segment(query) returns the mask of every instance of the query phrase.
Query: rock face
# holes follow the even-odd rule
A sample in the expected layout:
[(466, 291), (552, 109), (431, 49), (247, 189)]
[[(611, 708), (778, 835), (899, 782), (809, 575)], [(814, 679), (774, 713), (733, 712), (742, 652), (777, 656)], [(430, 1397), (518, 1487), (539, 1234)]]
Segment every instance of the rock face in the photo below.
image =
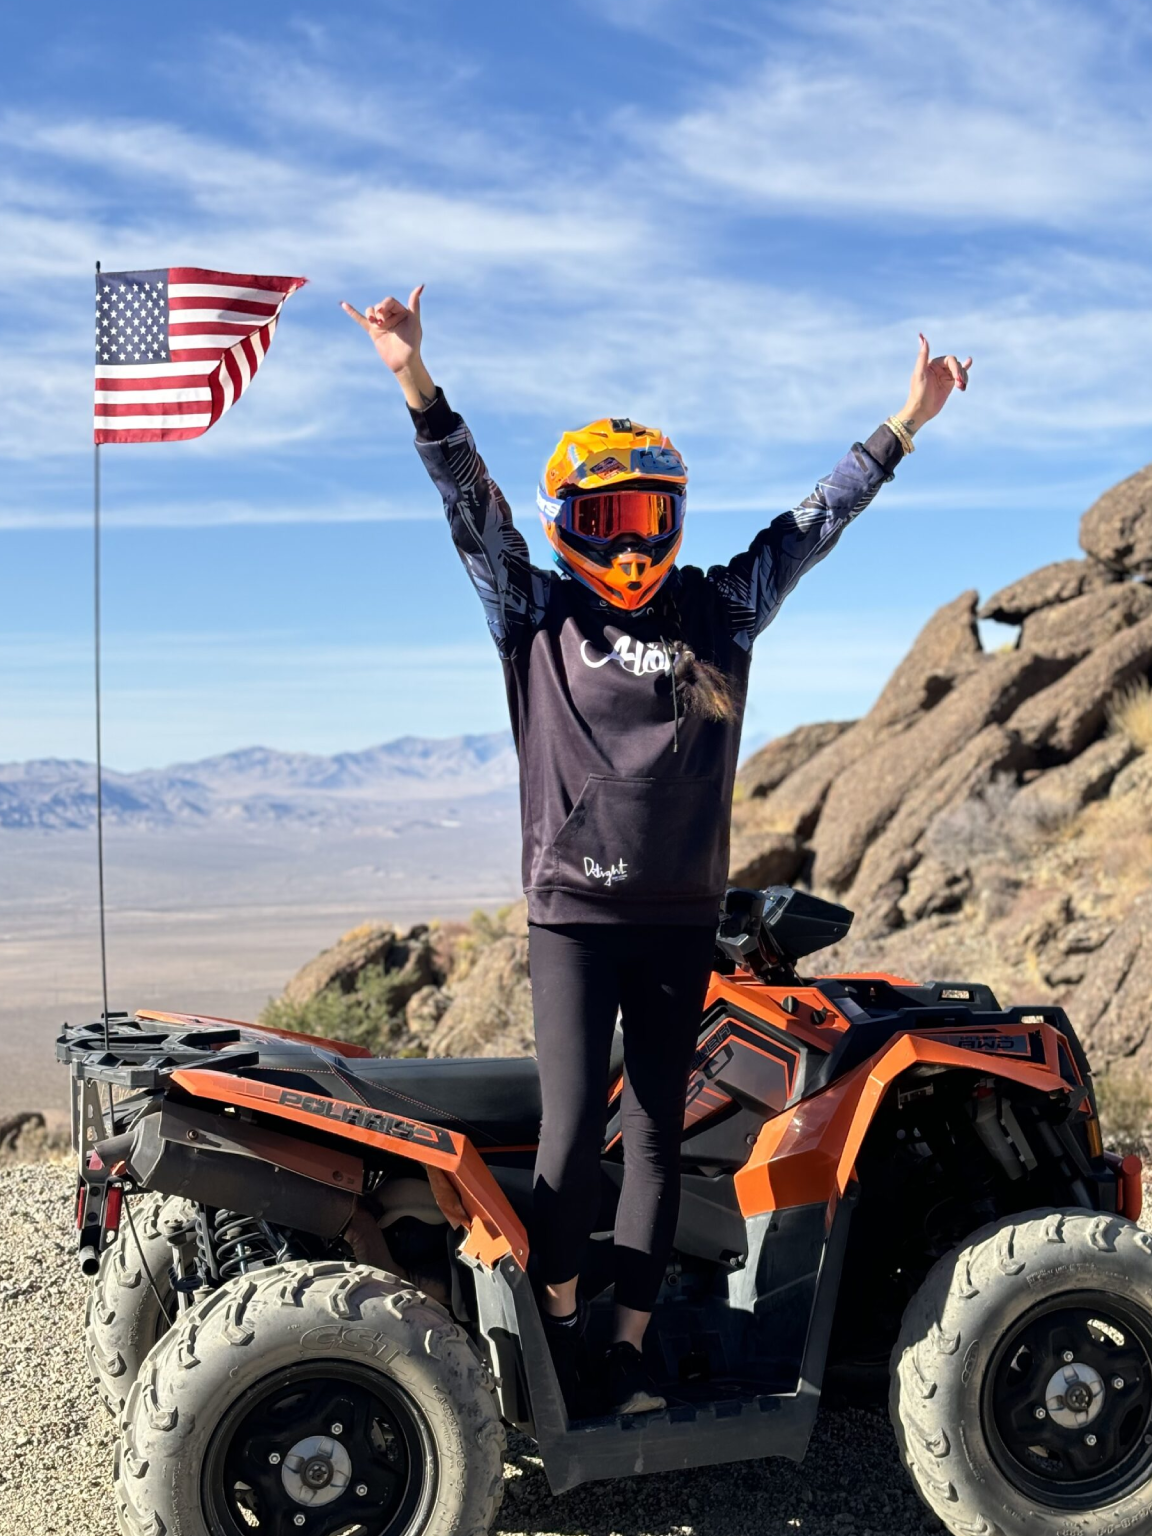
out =
[(831, 786), (879, 743), (915, 723), (942, 702), (981, 663), (982, 655), (975, 623), (976, 592), (967, 592), (933, 614), (867, 715), (801, 762), (765, 797), (766, 826), (805, 839), (813, 834)]
[(1069, 1000), (1070, 1013), (1091, 1050), (1095, 1070), (1105, 1069), (1126, 1058), (1134, 1058), (1144, 1067), (1152, 1067), (1152, 893), (1141, 898), (1092, 958), (1078, 987)]
[(1024, 619), (1020, 637), (1021, 649), (1076, 663), (1120, 632), (1152, 614), (1152, 585), (1124, 582), (1098, 588), (1066, 602), (1042, 609)]
[[(843, 902), (857, 914), (848, 939), (820, 957), (821, 970), (882, 969), (910, 976), (983, 980), (1007, 1003), (1064, 1003), (1099, 1067), (1130, 1058), (1152, 1069), (1152, 742), (1140, 719), (1139, 690), (1152, 687), (1152, 496), (1152, 494), (1152, 466), (1101, 497), (1080, 525), (1085, 558), (1051, 564), (1005, 587), (978, 609), (981, 616), (1021, 626), (1016, 646), (989, 654), (982, 651), (976, 623), (977, 593), (965, 592), (933, 614), (871, 708), (859, 721), (804, 725), (755, 752), (740, 769), (732, 822), (730, 879), (740, 885), (798, 884)], [(365, 925), (302, 969), (284, 996), (295, 1008), (359, 998), (362, 977), (385, 977), (370, 994), (391, 1009), (382, 1048), (460, 1055), (495, 1055), (532, 1049), (526, 912), (522, 903), (493, 918), (478, 915), (470, 925), (399, 931), (385, 923)], [(1139, 706), (1122, 730), (1110, 726), (1110, 705), (1120, 691), (1133, 689)]]
[(1089, 556), (1120, 575), (1152, 576), (1152, 466), (1148, 466), (1105, 492), (1082, 517), (1080, 528), (1080, 544)]
[(1053, 664), (1046, 658), (1020, 652), (987, 657), (931, 711), (899, 733), (888, 736), (841, 775), (829, 791), (812, 843), (815, 853), (814, 881), (840, 893), (849, 887), (870, 842), (881, 832), (912, 790), (972, 741), (986, 726), (1004, 721), (1022, 700), (1053, 677)]
[(1109, 698), (1125, 686), (1152, 673), (1152, 615), (1129, 628), (1121, 631), (1087, 656), (1061, 679), (1025, 701), (1007, 723), (1023, 740), (1053, 760), (1065, 760), (1084, 750), (1103, 727)]
[(759, 889), (769, 885), (793, 883), (808, 859), (808, 853), (799, 838), (787, 833), (780, 833), (759, 824), (763, 814), (759, 803), (753, 802), (733, 807), (729, 879), (732, 884)]
[(978, 618), (1018, 625), (1031, 615), (1055, 605), (1068, 603), (1091, 589), (1116, 580), (1116, 575), (1106, 567), (1091, 559), (1080, 560), (1072, 559), (1045, 566), (998, 591), (979, 608)]
[(1098, 740), (1072, 761), (1044, 772), (1020, 789), (1015, 802), (1018, 809), (1054, 826), (1074, 815), (1085, 805), (1105, 795), (1121, 770), (1136, 756), (1136, 750), (1124, 736), (1116, 734)]
[(745, 760), (738, 771), (736, 781), (738, 795), (753, 798), (766, 796), (796, 770), (804, 765), (820, 750), (835, 740), (856, 722), (824, 722), (801, 726), (785, 736), (774, 739)]

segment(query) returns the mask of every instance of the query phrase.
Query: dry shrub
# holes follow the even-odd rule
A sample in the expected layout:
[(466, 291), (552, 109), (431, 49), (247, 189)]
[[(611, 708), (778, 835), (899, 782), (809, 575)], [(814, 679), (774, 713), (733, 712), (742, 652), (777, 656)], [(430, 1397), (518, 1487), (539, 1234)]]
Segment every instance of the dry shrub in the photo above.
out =
[(942, 811), (932, 823), (925, 840), (926, 850), (948, 869), (967, 869), (974, 860), (1006, 857), (1024, 858), (1055, 829), (1053, 822), (1057, 815), (1044, 806), (1018, 802), (1018, 788), (1013, 775), (1001, 774), (961, 802)]
[(1132, 746), (1141, 752), (1152, 751), (1152, 682), (1146, 677), (1141, 677), (1116, 692), (1109, 700), (1107, 706), (1107, 717), (1112, 730), (1127, 737)]
[(1152, 1080), (1147, 1073), (1130, 1064), (1120, 1064), (1096, 1078), (1095, 1085), (1102, 1130), (1106, 1147), (1123, 1154), (1147, 1150), (1152, 1134)]

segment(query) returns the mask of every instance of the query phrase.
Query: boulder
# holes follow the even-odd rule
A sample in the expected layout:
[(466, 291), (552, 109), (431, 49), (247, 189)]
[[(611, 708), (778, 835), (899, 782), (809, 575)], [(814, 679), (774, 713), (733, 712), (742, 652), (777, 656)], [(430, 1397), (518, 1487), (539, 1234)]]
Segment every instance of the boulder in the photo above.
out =
[(451, 1002), (425, 1043), (428, 1056), (462, 1056), (489, 1057), (530, 1055), (534, 1049), (527, 937), (504, 935), (483, 946), (462, 982), (453, 984)]
[(1014, 652), (985, 657), (979, 668), (953, 689), (943, 701), (911, 727), (884, 740), (837, 779), (829, 791), (812, 842), (815, 857), (813, 881), (836, 891), (844, 891), (852, 882), (867, 848), (894, 816), (907, 796), (928, 776), (976, 738), (988, 725), (1001, 723), (1051, 678), (1059, 664), (1027, 653)]
[(1045, 689), (1024, 701), (1008, 721), (1009, 727), (1050, 761), (1067, 759), (1082, 751), (1104, 727), (1109, 698), (1116, 690), (1152, 672), (1152, 614), (1114, 636)]
[(1152, 893), (1141, 896), (1105, 943), (1090, 956), (1082, 980), (1064, 1004), (1097, 1072), (1105, 1071), (1123, 1058), (1134, 1058), (1143, 1068), (1152, 1065)]
[(1116, 572), (1129, 575), (1152, 576), (1152, 466), (1148, 466), (1106, 491), (1083, 516), (1080, 525), (1080, 544), (1088, 555)]
[(1079, 661), (1104, 644), (1116, 634), (1152, 614), (1152, 585), (1134, 582), (1116, 582), (1085, 593), (1067, 602), (1037, 611), (1023, 621), (1019, 647), (1071, 662)]
[(974, 618), (977, 593), (970, 590), (937, 611), (924, 626), (906, 657), (900, 663), (868, 714), (825, 746), (766, 795), (774, 829), (806, 839), (815, 828), (830, 786), (883, 739), (905, 728), (938, 705), (983, 660)]
[(404, 932), (389, 924), (366, 923), (347, 933), (334, 945), (303, 966), (288, 983), (281, 999), (285, 1003), (302, 1007), (323, 992), (351, 993), (364, 971), (375, 968), (395, 977), (397, 1006), (402, 1007), (419, 988), (444, 979), (436, 970), (428, 927), (420, 924)]
[(778, 832), (765, 823), (762, 800), (753, 800), (734, 805), (732, 814), (729, 880), (731, 884), (759, 888), (773, 884), (790, 884), (800, 871), (807, 857), (807, 852), (802, 842), (792, 834)]
[[(944, 817), (955, 816), (974, 796), (1001, 777), (1014, 778), (1030, 759), (1017, 738), (1001, 726), (992, 723), (912, 788), (893, 817), (866, 850), (846, 901), (858, 914), (856, 929), (859, 936), (884, 933), (908, 920), (901, 907), (910, 873), (919, 865), (929, 841), (934, 841), (933, 858), (938, 869), (958, 872), (966, 869), (968, 854), (961, 837), (941, 824)], [(939, 883), (942, 891), (952, 888), (944, 876)], [(925, 909), (932, 905), (931, 898), (921, 897)]]
[(1115, 733), (1096, 741), (1070, 762), (1047, 770), (1020, 789), (1014, 801), (1014, 812), (1031, 818), (1039, 824), (1055, 825), (1074, 816), (1084, 805), (1107, 794), (1116, 776), (1136, 755), (1136, 750), (1125, 737)]
[(978, 618), (1009, 624), (1019, 624), (1033, 614), (1075, 599), (1086, 592), (1117, 580), (1116, 574), (1092, 559), (1071, 559), (1044, 566), (994, 593), (979, 609)]
[(836, 739), (855, 722), (851, 721), (833, 721), (804, 725), (783, 736), (773, 739), (745, 760), (738, 772), (735, 780), (737, 792), (747, 798), (757, 798), (765, 796), (792, 773), (810, 760), (816, 753)]

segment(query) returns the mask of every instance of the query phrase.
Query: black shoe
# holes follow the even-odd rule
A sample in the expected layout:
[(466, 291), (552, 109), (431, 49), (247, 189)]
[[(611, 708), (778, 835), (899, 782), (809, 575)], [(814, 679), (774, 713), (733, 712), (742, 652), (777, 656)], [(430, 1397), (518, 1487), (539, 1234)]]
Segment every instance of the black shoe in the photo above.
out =
[(629, 1342), (619, 1341), (610, 1346), (606, 1354), (609, 1400), (612, 1411), (618, 1414), (635, 1414), (655, 1411), (666, 1408), (666, 1400), (656, 1392), (653, 1381), (644, 1365), (641, 1353)]
[(575, 1416), (579, 1404), (585, 1352), (584, 1335), (588, 1312), (587, 1303), (579, 1302), (575, 1313), (568, 1318), (560, 1319), (542, 1309), (541, 1314), (546, 1338), (562, 1395), (570, 1416)]

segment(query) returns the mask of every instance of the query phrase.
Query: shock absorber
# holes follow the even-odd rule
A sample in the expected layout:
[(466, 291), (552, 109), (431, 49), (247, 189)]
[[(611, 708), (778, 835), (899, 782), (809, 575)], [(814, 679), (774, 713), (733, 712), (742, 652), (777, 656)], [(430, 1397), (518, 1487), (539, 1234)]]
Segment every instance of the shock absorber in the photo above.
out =
[(258, 1219), (243, 1214), (220, 1209), (215, 1212), (212, 1219), (212, 1242), (217, 1271), (221, 1283), (250, 1270), (262, 1268), (276, 1260), (278, 1245), (267, 1225)]

